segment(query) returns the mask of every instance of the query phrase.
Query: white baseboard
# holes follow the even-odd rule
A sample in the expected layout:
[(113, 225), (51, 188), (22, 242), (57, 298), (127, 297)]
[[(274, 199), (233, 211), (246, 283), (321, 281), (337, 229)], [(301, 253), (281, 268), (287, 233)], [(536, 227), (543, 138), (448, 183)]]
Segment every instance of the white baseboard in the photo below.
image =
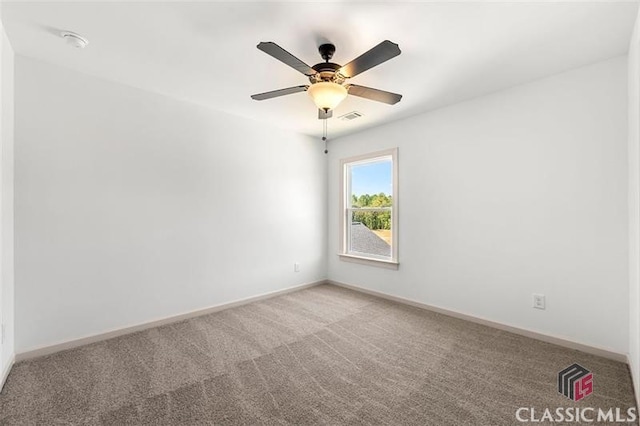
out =
[(577, 350), (624, 363), (628, 363), (628, 359), (627, 355), (606, 349), (592, 346), (580, 343), (564, 338), (545, 334), (531, 330), (508, 325), (501, 323), (451, 310), (419, 302), (409, 299), (361, 287), (356, 285), (348, 284), (327, 279), (327, 283), (386, 299), (453, 317), (505, 331), (564, 347)]
[(2, 392), (2, 390), (10, 372), (12, 367), (13, 367), (15, 360), (15, 355), (12, 355), (9, 361), (5, 367), (2, 372), (2, 374), (0, 377), (0, 392)]
[(189, 312), (159, 319), (123, 328), (115, 329), (100, 333), (44, 346), (34, 348), (19, 352), (15, 354), (15, 362), (22, 361), (39, 357), (101, 341), (144, 330), (189, 319), (200, 316), (255, 302), (326, 283), (326, 279), (314, 282), (295, 286), (258, 295)]
[[(447, 309), (427, 304), (354, 285), (330, 280), (320, 280), (243, 299), (152, 321), (66, 341), (22, 351), (15, 354), (15, 362), (26, 360), (93, 343), (159, 326), (165, 325), (270, 298), (322, 284), (331, 284), (389, 300), (476, 323), (549, 343), (599, 356), (628, 364), (628, 356), (617, 352), (576, 342), (571, 340), (505, 324)], [(10, 368), (9, 366), (2, 376), (3, 384)]]

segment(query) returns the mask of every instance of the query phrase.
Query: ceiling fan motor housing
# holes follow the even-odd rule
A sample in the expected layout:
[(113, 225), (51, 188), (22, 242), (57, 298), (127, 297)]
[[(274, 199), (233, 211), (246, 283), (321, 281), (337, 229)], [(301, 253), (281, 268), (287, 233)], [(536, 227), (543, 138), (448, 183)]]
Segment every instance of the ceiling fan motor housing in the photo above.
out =
[(311, 67), (317, 73), (309, 77), (310, 82), (314, 83), (326, 81), (334, 82), (340, 84), (342, 84), (346, 79), (337, 71), (341, 68), (341, 65), (335, 63), (327, 62), (319, 63)]
[(344, 83), (345, 79), (338, 71), (341, 67), (341, 65), (335, 63), (329, 62), (336, 50), (335, 45), (327, 43), (319, 46), (318, 50), (321, 56), (326, 61), (323, 63), (319, 63), (311, 67), (316, 73), (315, 75), (309, 76), (309, 81), (313, 84), (320, 82), (332, 82), (340, 84)]

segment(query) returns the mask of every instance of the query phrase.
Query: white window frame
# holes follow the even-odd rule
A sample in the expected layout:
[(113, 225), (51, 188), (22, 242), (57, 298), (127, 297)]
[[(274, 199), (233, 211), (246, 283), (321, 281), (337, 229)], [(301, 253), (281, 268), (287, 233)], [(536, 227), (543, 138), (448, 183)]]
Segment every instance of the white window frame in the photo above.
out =
[[(348, 158), (340, 160), (340, 250), (339, 256), (341, 260), (398, 270), (399, 263), (398, 258), (398, 209), (399, 202), (398, 191), (398, 147)], [(362, 253), (349, 252), (349, 237), (352, 207), (350, 201), (347, 201), (347, 196), (351, 197), (351, 178), (349, 166), (373, 162), (385, 158), (390, 158), (392, 163), (392, 188), (393, 204), (391, 212), (392, 250), (390, 258)], [(390, 208), (371, 208), (366, 210), (382, 211)]]

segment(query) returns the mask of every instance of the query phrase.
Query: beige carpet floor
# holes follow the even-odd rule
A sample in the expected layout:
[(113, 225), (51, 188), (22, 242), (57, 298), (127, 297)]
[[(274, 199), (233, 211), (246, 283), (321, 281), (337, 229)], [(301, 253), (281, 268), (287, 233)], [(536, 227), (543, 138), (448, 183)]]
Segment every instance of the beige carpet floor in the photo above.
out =
[[(517, 425), (515, 414), (518, 407), (620, 407), (624, 410), (634, 405), (628, 367), (624, 364), (329, 285), (323, 285), (228, 310), (16, 364), (0, 397), (0, 425), (92, 425), (317, 424), (340, 425)], [(581, 401), (572, 402), (557, 392), (556, 373), (576, 362), (594, 373), (594, 392)]]

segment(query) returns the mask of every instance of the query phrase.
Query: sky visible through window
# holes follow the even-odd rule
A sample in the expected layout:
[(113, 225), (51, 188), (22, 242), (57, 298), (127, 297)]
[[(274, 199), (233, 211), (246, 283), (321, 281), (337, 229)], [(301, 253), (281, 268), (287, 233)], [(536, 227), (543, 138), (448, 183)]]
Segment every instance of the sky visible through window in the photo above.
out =
[(351, 194), (358, 196), (365, 194), (372, 195), (382, 193), (388, 195), (392, 195), (392, 163), (389, 159), (377, 162), (351, 166)]

